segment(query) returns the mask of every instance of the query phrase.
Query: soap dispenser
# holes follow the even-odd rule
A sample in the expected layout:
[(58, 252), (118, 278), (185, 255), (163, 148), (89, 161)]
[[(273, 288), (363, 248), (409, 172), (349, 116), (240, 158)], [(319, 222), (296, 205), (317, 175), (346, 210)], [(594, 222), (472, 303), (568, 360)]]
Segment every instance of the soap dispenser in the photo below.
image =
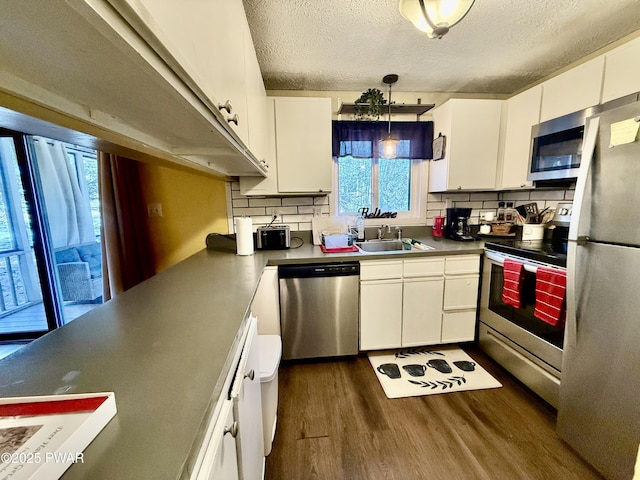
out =
[(365, 239), (365, 221), (364, 214), (363, 212), (359, 212), (356, 222), (357, 237), (358, 241), (364, 241)]

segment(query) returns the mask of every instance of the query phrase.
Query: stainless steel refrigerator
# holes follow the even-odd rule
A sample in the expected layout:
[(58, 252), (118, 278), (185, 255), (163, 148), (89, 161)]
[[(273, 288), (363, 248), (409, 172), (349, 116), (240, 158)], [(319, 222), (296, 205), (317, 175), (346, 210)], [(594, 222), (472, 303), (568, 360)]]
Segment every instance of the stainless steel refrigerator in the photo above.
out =
[(640, 442), (640, 143), (637, 130), (640, 123), (640, 98), (635, 94), (633, 102), (605, 110), (588, 120), (584, 139), (582, 160), (575, 193), (573, 219), (570, 229), (567, 265), (567, 316), (557, 431), (560, 436), (608, 479), (631, 479)]

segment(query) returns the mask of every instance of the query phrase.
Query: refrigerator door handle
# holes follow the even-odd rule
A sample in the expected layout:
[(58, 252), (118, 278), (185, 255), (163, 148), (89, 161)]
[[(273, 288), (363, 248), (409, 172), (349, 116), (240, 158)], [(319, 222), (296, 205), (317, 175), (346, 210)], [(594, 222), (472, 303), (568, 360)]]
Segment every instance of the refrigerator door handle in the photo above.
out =
[[(571, 349), (575, 349), (577, 341), (577, 319), (576, 312), (578, 288), (578, 283), (576, 278), (577, 268), (577, 249), (581, 248), (577, 242), (569, 241), (567, 253), (567, 275), (566, 298), (566, 321), (565, 326), (564, 349), (566, 354)], [(568, 357), (568, 355), (563, 355), (563, 363)]]
[(587, 182), (594, 153), (599, 129), (600, 117), (594, 117), (589, 120), (584, 136), (583, 148), (574, 197), (572, 217), (568, 236), (569, 240), (577, 240), (579, 234), (582, 233), (581, 227), (582, 219), (582, 210), (584, 206)]
[(576, 240), (577, 245), (580, 246), (584, 246), (590, 241), (590, 237), (585, 235), (579, 235)]
[[(596, 142), (599, 130), (600, 117), (593, 117), (588, 122), (584, 137), (582, 157), (575, 191), (572, 218), (568, 234), (567, 269), (566, 318), (564, 348), (565, 352), (576, 347), (578, 326), (578, 320), (576, 314), (578, 289), (577, 270), (577, 249), (586, 244), (588, 237), (581, 234), (582, 214), (587, 186), (587, 180), (595, 151)], [(562, 360), (566, 361), (569, 355), (564, 355)]]

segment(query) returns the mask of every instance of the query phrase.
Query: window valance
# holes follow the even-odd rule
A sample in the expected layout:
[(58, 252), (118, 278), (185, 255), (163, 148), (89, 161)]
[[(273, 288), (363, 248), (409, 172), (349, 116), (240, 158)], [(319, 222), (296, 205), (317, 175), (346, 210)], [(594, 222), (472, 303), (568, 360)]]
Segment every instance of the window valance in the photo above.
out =
[[(333, 121), (333, 157), (351, 156), (358, 158), (375, 158), (380, 156), (378, 143), (386, 138), (388, 133), (388, 122), (337, 121)], [(432, 159), (433, 121), (424, 122), (391, 122), (391, 135), (399, 141), (397, 158), (416, 159)]]

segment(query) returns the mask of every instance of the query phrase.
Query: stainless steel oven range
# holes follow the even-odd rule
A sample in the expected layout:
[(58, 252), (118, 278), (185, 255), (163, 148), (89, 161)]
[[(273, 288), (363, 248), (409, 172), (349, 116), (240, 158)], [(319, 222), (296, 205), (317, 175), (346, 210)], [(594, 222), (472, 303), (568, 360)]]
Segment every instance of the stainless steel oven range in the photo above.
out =
[[(561, 270), (566, 269), (566, 242), (520, 241), (510, 240), (502, 242), (486, 242), (485, 249), (480, 308), (479, 341), (481, 348), (490, 356), (551, 405), (558, 408), (563, 349), (564, 323), (554, 327), (534, 317), (536, 281), (536, 271), (539, 266), (546, 266)], [(524, 264), (524, 276), (522, 287), (520, 308), (515, 308), (503, 302), (502, 297), (504, 274), (503, 263), (506, 258), (517, 260)]]

